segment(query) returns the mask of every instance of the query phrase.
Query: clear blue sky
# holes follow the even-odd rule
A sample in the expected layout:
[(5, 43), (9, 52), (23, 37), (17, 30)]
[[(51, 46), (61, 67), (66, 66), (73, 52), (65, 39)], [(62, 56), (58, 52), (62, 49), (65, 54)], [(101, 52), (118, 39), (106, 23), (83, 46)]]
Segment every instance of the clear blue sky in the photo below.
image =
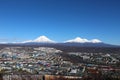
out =
[(104, 42), (112, 44), (119, 44), (120, 46), (120, 0), (0, 0), (0, 42), (7, 42), (22, 41), (32, 39), (36, 39), (34, 38), (41, 36), (39, 35), (44, 35), (50, 38), (51, 39), (59, 42), (74, 38), (78, 36), (84, 38), (91, 39), (96, 38), (101, 40)]

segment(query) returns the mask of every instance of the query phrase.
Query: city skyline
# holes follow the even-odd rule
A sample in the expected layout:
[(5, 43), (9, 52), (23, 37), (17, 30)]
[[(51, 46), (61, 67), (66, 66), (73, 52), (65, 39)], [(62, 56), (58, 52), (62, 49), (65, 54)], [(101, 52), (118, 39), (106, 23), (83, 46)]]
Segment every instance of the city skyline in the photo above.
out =
[(120, 40), (119, 36), (120, 32), (120, 9), (120, 1), (118, 0), (69, 0), (10, 0), (12, 1), (6, 0), (0, 0), (0, 43), (5, 42), (20, 42), (29, 40), (33, 40), (40, 36), (44, 35), (51, 39), (55, 41), (61, 42), (78, 37), (84, 38), (88, 40), (97, 39), (110, 44), (120, 45)]

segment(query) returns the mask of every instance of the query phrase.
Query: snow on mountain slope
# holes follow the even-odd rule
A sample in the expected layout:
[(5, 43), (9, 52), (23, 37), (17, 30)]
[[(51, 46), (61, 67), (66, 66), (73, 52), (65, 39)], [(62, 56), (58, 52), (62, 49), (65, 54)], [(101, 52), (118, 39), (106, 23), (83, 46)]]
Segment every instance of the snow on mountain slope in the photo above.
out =
[(100, 43), (103, 42), (98, 39), (94, 39), (90, 40), (84, 38), (76, 37), (77, 38), (73, 39), (65, 41), (65, 42), (76, 43)]
[(33, 40), (29, 40), (22, 42), (24, 43), (33, 42), (46, 43), (52, 43), (56, 42), (50, 39), (45, 36), (41, 36)]

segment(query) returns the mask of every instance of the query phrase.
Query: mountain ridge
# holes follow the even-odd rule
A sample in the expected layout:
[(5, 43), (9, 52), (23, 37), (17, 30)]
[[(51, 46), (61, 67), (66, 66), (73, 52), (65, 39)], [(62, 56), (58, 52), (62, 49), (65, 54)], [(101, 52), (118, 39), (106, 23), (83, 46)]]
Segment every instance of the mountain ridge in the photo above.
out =
[(38, 46), (42, 46), (40, 45), (45, 46), (43, 45), (47, 46), (45, 45), (54, 46), (52, 45), (59, 46), (57, 45), (65, 46), (80, 47), (118, 47), (118, 45), (107, 44), (98, 39), (93, 39), (89, 40), (85, 38), (77, 37), (73, 39), (68, 40), (64, 42), (62, 42), (60, 43), (50, 39), (47, 37), (43, 35), (44, 36), (39, 36), (38, 38), (31, 40), (29, 40), (21, 42), (11, 43), (2, 43), (0, 44), (4, 44), (8, 45), (6, 44), (13, 45), (22, 45), (26, 46), (27, 45), (32, 46), (30, 45)]

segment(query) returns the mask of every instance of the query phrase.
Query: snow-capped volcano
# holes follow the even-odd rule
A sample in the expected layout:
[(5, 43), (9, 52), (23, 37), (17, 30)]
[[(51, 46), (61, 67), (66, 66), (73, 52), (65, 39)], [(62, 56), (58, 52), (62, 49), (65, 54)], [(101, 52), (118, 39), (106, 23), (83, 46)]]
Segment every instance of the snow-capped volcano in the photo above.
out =
[(56, 42), (50, 39), (45, 36), (41, 36), (33, 40), (29, 40), (22, 42), (24, 43), (33, 42), (46, 43), (52, 43)]
[(51, 40), (45, 36), (41, 36), (39, 37), (38, 38), (33, 41), (35, 42), (55, 42)]
[(65, 41), (66, 42), (68, 42), (73, 43), (71, 42), (76, 43), (99, 43), (103, 42), (98, 39), (94, 39), (90, 40), (84, 38), (76, 37), (77, 38)]
[[(84, 38), (76, 37), (77, 38), (73, 39), (65, 41), (65, 42), (69, 43), (67, 42), (72, 43), (99, 43), (103, 42), (98, 39), (94, 39), (90, 40)], [(22, 42), (25, 43), (33, 42), (46, 43), (52, 43), (56, 42), (50, 39), (45, 36), (41, 36), (33, 40), (29, 40)]]

